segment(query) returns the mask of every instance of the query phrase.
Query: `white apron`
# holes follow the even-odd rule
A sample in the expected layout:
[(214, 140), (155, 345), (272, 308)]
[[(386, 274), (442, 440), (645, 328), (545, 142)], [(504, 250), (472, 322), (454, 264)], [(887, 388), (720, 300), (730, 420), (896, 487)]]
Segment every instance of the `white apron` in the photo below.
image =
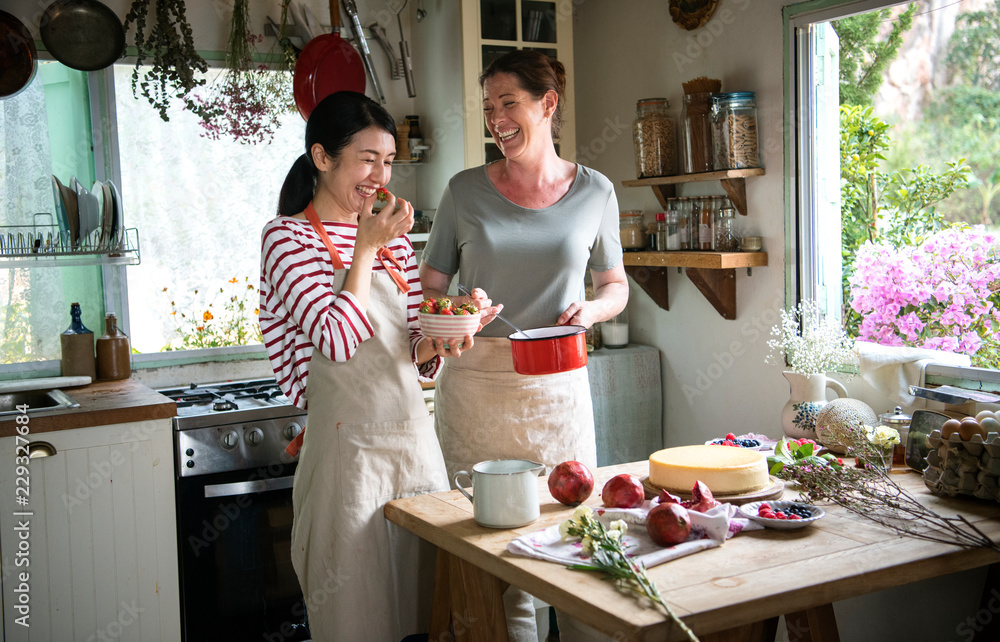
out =
[[(293, 487), (292, 561), (306, 602), (312, 639), (316, 642), (347, 641), (397, 642), (406, 635), (427, 631), (436, 549), (383, 517), (383, 505), (391, 499), (449, 488), (442, 456), (409, 352), (406, 297), (386, 273), (374, 272), (368, 313), (375, 335), (362, 343), (348, 362), (332, 362), (317, 351), (312, 356), (307, 388), (308, 418)], [(348, 270), (335, 270), (334, 290), (341, 290)]]
[[(596, 441), (589, 381), (586, 368), (550, 375), (528, 376), (515, 373), (509, 340), (505, 338), (477, 337), (473, 348), (457, 358), (448, 359), (435, 387), (435, 427), (442, 447), (450, 481), (457, 470), (471, 471), (474, 464), (489, 459), (525, 459), (543, 463), (547, 473), (562, 461), (575, 460), (596, 468)], [(503, 595), (510, 642), (536, 642), (537, 634), (533, 601), (528, 593), (511, 586)]]

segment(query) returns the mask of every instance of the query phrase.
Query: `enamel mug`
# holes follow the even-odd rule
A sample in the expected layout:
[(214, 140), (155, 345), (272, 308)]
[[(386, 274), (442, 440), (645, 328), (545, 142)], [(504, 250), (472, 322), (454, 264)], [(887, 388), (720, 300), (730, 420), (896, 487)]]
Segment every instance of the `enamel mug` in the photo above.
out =
[[(540, 515), (537, 483), (536, 478), (545, 469), (543, 464), (526, 460), (491, 460), (477, 463), (473, 466), (471, 476), (468, 471), (458, 471), (453, 477), (453, 483), (473, 504), (475, 521), (481, 526), (506, 529), (524, 526), (535, 521)], [(457, 480), (463, 476), (471, 479), (473, 495), (466, 491)]]

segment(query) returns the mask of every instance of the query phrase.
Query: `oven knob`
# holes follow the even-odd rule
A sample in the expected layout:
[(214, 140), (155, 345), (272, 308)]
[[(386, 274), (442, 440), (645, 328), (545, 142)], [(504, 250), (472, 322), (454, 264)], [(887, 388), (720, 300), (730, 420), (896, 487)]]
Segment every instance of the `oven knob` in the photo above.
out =
[(234, 448), (238, 445), (239, 438), (238, 434), (234, 431), (229, 431), (222, 436), (221, 443), (224, 449), (229, 450)]
[(195, 464), (193, 460), (189, 460), (185, 463), (188, 468), (192, 468), (196, 465)]
[(285, 426), (282, 430), (282, 434), (285, 440), (290, 441), (294, 439), (302, 430), (301, 426), (295, 422), (291, 422)]
[(246, 432), (245, 439), (251, 446), (255, 446), (261, 443), (263, 439), (263, 431), (259, 428), (254, 428)]
[(190, 457), (194, 455), (194, 450), (190, 448), (188, 448), (187, 450), (186, 448), (185, 454)]

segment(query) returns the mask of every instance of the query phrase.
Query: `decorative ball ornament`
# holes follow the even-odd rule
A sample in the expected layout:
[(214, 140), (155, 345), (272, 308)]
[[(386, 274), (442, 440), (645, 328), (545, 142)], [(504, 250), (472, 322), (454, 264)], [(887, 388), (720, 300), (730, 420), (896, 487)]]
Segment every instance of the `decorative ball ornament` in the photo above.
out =
[(858, 429), (861, 424), (872, 426), (878, 425), (878, 417), (872, 408), (860, 400), (849, 398), (839, 398), (831, 401), (820, 411), (816, 418), (816, 425), (817, 441), (824, 446), (834, 452), (841, 454), (846, 454), (847, 449), (842, 442), (844, 434), (848, 428)]
[(669, 0), (669, 12), (673, 21), (685, 30), (693, 30), (704, 26), (712, 16), (718, 4), (718, 0)]

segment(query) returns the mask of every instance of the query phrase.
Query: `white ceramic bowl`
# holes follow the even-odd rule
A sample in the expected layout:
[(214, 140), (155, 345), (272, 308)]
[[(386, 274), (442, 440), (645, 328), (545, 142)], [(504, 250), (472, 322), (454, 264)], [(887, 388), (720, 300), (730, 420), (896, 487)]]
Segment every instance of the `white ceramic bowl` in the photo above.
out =
[(449, 315), (433, 314), (418, 312), (418, 320), (422, 333), (427, 337), (443, 339), (458, 338), (474, 334), (478, 329), (480, 317), (480, 312), (473, 315)]
[[(761, 501), (740, 505), (739, 510), (739, 515), (752, 520), (766, 527), (785, 530), (803, 528), (822, 518), (825, 513), (822, 509), (816, 506), (793, 501)], [(765, 518), (758, 516), (758, 511), (762, 503), (768, 503), (773, 510), (777, 510), (787, 508), (793, 505), (797, 505), (808, 509), (813, 512), (811, 517), (797, 520), (785, 520)]]

